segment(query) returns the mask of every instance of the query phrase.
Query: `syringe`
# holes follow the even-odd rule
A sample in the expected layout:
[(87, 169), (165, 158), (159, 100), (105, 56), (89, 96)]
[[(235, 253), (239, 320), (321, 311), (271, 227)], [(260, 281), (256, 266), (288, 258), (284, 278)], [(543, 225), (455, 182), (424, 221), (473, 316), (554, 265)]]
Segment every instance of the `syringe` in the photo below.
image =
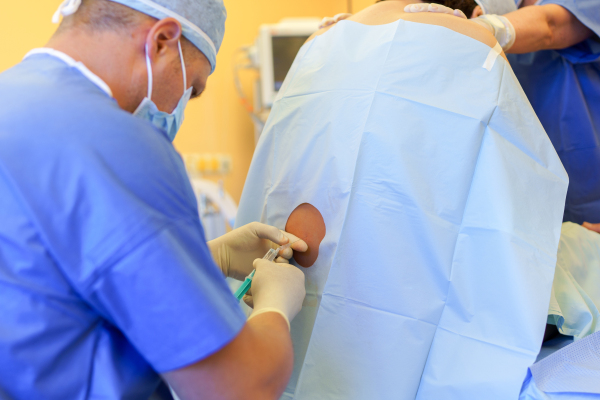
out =
[[(241, 300), (251, 287), (252, 280), (256, 271), (257, 270), (253, 270), (246, 278), (242, 285), (240, 287), (235, 293), (237, 299), (239, 303)], [(298, 240), (279, 247), (275, 249), (270, 249), (263, 258), (271, 262), (275, 260), (281, 251), (288, 249), (291, 245), (297, 242)]]

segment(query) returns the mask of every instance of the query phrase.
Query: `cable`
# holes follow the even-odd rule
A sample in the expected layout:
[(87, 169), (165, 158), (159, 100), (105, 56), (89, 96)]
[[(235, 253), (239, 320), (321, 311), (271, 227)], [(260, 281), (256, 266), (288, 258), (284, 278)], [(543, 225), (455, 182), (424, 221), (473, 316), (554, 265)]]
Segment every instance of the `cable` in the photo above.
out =
[[(258, 124), (262, 127), (264, 124), (258, 113), (255, 112), (254, 108), (244, 93), (239, 77), (239, 71), (243, 69), (256, 69), (250, 59), (249, 53), (251, 46), (243, 46), (235, 50), (233, 57), (233, 69), (234, 85), (242, 104), (254, 122)], [(245, 62), (244, 64), (240, 57), (243, 53)]]

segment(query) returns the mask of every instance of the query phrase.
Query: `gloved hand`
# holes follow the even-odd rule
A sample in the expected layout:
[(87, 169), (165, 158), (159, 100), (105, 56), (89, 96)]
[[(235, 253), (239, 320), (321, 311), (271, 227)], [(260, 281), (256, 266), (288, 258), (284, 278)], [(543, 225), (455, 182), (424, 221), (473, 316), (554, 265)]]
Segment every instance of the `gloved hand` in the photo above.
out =
[(324, 17), (319, 26), (319, 29), (321, 29), (334, 24), (340, 21), (348, 18), (352, 16), (352, 14), (348, 13), (342, 13), (338, 14), (333, 17)]
[(271, 248), (275, 248), (290, 242), (294, 243), (291, 247), (282, 252), (275, 262), (288, 263), (293, 254), (293, 250), (303, 252), (308, 249), (307, 244), (292, 234), (280, 230), (275, 227), (256, 222), (253, 222), (230, 232), (207, 243), (214, 259), (225, 275), (238, 280), (244, 280), (253, 270), (252, 264), (255, 259), (263, 257)]
[(471, 21), (475, 22), (489, 30), (493, 34), (500, 45), (505, 52), (509, 50), (514, 44), (516, 37), (516, 32), (514, 27), (510, 21), (504, 16), (492, 14), (485, 14), (471, 20)]
[(462, 11), (458, 9), (453, 9), (440, 4), (430, 3), (417, 3), (405, 6), (404, 11), (408, 13), (430, 12), (439, 13), (443, 13), (453, 15), (462, 18), (467, 19), (466, 15)]
[[(516, 32), (514, 27), (510, 21), (504, 16), (492, 14), (486, 14), (470, 20), (482, 26), (492, 33), (504, 51), (508, 51), (514, 43), (516, 38)], [(408, 13), (427, 12), (439, 12), (454, 15), (463, 18), (467, 18), (461, 10), (454, 10), (445, 6), (437, 4), (421, 3), (416, 4), (410, 4), (405, 7), (404, 11)]]
[(262, 259), (258, 259), (254, 261), (253, 265), (256, 270), (252, 283), (250, 291), (244, 296), (244, 300), (249, 306), (254, 308), (254, 312), (250, 315), (249, 320), (258, 315), (267, 312), (278, 312), (286, 319), (289, 328), (290, 322), (302, 308), (302, 304), (306, 294), (305, 287), (305, 277), (303, 272), (298, 268), (292, 265), (271, 262)]

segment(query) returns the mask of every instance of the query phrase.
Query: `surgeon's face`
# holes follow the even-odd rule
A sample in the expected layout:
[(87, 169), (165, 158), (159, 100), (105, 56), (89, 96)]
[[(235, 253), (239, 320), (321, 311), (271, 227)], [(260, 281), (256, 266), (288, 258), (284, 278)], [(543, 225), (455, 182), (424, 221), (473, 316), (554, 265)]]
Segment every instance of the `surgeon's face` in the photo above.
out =
[[(186, 90), (192, 86), (192, 98), (196, 98), (204, 91), (208, 77), (211, 71), (211, 66), (207, 58), (193, 45), (182, 36), (181, 24), (173, 18), (166, 18), (155, 23), (147, 34), (145, 44), (148, 48), (148, 53), (152, 69), (152, 100), (160, 111), (172, 113)], [(139, 88), (137, 96), (139, 100), (137, 104), (141, 103), (142, 99), (147, 96), (148, 80), (145, 64), (145, 52), (143, 59), (138, 56), (138, 69), (141, 75), (139, 80), (131, 82)], [(181, 41), (181, 47), (185, 64), (187, 87), (184, 88), (183, 71), (179, 50), (179, 41)]]
[(211, 66), (207, 58), (196, 47), (186, 40), (182, 39), (182, 49), (186, 70), (187, 87), (183, 88), (183, 72), (180, 59), (178, 52), (176, 57), (171, 57), (171, 64), (165, 63), (165, 67), (159, 69), (153, 73), (155, 79), (152, 98), (159, 110), (171, 113), (176, 107), (179, 102), (184, 91), (192, 86), (192, 99), (199, 97), (205, 89), (207, 81), (211, 71)]

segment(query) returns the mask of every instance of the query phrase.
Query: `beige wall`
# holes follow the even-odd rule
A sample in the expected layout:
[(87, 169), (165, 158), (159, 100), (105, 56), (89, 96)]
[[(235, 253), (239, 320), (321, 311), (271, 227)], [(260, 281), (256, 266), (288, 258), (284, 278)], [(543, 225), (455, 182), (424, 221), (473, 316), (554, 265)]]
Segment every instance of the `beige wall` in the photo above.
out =
[[(232, 55), (239, 46), (252, 43), (257, 34), (259, 25), (263, 23), (274, 23), (285, 17), (317, 17), (330, 16), (347, 10), (348, 0), (225, 0), (228, 13), (225, 38), (217, 60), (217, 69), (209, 79), (207, 89), (201, 98), (190, 103), (186, 112), (186, 120), (175, 142), (176, 148), (182, 153), (226, 153), (231, 155), (233, 160), (233, 171), (225, 180), (226, 189), (231, 193), (235, 200), (239, 200), (254, 148), (254, 133), (251, 121), (236, 94), (233, 82), (232, 65)], [(0, 0), (3, 18), (0, 27), (0, 37), (4, 38), (0, 58), (0, 72), (19, 62), (30, 49), (43, 46), (55, 30), (55, 26), (49, 21), (61, 0), (12, 1)], [(251, 82), (254, 77), (253, 72), (242, 72), (242, 81), (247, 94), (251, 95)], [(354, 12), (374, 3), (374, 0), (351, 0)]]

